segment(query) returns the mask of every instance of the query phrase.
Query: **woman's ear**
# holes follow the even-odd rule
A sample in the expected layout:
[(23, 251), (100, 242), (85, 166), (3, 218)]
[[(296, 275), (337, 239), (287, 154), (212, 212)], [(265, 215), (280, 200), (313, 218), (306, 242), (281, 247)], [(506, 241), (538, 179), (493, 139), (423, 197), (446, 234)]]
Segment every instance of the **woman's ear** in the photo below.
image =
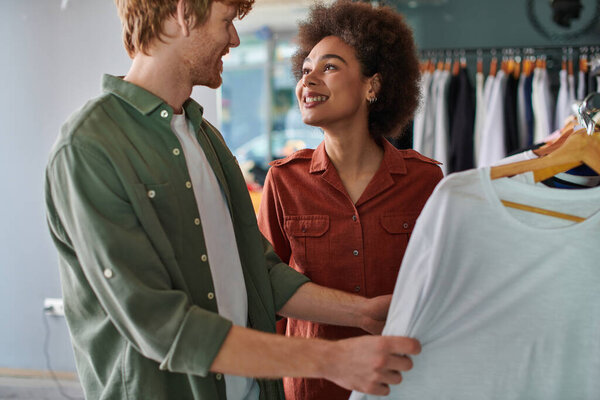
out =
[(371, 104), (378, 100), (377, 99), (381, 90), (382, 80), (381, 81), (381, 76), (378, 72), (371, 77), (369, 79), (369, 89), (367, 93), (367, 99)]

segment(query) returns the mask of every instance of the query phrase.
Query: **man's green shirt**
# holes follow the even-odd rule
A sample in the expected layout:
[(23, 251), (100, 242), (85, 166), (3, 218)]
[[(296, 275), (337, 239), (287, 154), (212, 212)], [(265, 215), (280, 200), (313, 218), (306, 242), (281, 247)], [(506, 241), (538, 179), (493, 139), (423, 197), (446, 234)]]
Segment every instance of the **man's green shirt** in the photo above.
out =
[[(169, 126), (174, 111), (161, 99), (141, 88), (116, 77), (105, 75), (103, 81), (104, 94), (88, 103), (65, 123), (51, 154), (46, 177), (47, 216), (52, 236), (58, 250), (66, 318), (71, 334), (79, 376), (88, 399), (150, 399), (154, 400), (225, 399), (224, 378), (209, 369), (231, 327), (231, 322), (219, 316), (200, 217), (181, 145)], [(225, 194), (231, 214), (247, 292), (249, 327), (275, 333), (276, 313), (307, 279), (280, 261), (258, 229), (254, 212), (241, 171), (218, 131), (203, 119), (201, 106), (189, 98), (183, 108), (193, 124), (199, 142)], [(283, 399), (281, 380), (259, 381), (262, 399)]]

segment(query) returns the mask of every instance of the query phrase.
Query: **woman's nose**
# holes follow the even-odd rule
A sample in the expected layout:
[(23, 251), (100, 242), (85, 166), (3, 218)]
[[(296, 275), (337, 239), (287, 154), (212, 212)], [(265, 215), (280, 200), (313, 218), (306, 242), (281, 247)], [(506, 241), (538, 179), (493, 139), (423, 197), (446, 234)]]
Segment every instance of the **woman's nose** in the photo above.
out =
[(302, 83), (304, 87), (308, 87), (311, 85), (315, 85), (314, 79), (311, 76), (311, 74), (307, 74), (302, 77)]

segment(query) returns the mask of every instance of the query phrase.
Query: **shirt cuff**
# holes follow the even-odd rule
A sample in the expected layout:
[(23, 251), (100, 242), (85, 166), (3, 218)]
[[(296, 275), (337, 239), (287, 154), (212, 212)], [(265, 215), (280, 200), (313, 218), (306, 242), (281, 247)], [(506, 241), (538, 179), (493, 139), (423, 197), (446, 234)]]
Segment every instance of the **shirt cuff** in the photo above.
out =
[(195, 306), (190, 308), (172, 345), (167, 355), (160, 365), (161, 370), (199, 375), (205, 378), (210, 372), (210, 368), (229, 332), (232, 326), (232, 322), (216, 313)]

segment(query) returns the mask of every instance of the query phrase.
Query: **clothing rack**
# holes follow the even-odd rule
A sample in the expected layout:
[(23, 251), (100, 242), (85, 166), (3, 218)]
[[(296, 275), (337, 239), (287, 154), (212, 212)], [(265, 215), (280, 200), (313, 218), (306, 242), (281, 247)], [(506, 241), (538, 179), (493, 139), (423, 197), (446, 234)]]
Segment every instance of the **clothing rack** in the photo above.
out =
[(600, 54), (600, 47), (596, 44), (591, 44), (587, 45), (573, 45), (543, 46), (508, 46), (486, 47), (469, 47), (447, 48), (425, 48), (417, 50), (421, 56), (447, 56), (474, 55), (510, 55), (508, 54), (534, 55), (546, 53), (561, 54), (572, 54), (577, 53), (581, 55), (593, 55)]

